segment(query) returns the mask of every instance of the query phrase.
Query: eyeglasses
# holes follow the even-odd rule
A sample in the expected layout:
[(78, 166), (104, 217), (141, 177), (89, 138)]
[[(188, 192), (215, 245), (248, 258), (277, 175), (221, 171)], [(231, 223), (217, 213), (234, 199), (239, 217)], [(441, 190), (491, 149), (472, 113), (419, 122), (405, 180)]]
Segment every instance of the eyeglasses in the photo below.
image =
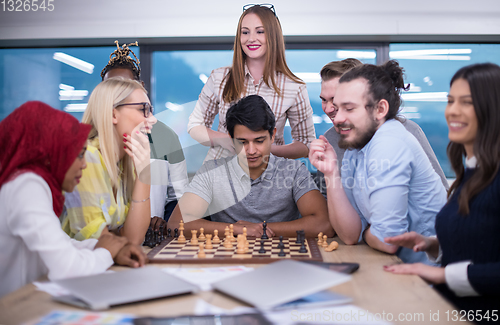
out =
[(142, 105), (143, 108), (138, 110), (144, 111), (143, 112), (143, 114), (145, 118), (147, 118), (151, 115), (149, 114), (154, 114), (154, 108), (149, 103), (145, 102), (141, 102), (139, 103), (129, 103), (117, 105), (116, 107), (134, 105)]
[(257, 6), (263, 7), (268, 9), (272, 11), (275, 16), (276, 16), (276, 14), (275, 9), (273, 4), (265, 3), (263, 4), (248, 4), (243, 6), (243, 12), (252, 7)]

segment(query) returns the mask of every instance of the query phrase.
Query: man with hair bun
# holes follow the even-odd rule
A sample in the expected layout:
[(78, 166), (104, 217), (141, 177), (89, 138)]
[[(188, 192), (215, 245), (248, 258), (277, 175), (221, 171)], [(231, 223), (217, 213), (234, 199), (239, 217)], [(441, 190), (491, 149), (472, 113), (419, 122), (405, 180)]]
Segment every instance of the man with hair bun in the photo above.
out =
[[(333, 100), (338, 86), (340, 77), (346, 72), (355, 67), (363, 65), (362, 62), (354, 58), (349, 58), (339, 61), (333, 61), (326, 64), (320, 71), (321, 81), (321, 88), (320, 97), (322, 104), (322, 108), (325, 114), (333, 121), (335, 117), (337, 110), (333, 104)], [(429, 159), (435, 171), (440, 177), (442, 182), (447, 190), (449, 187), (448, 182), (436, 156), (425, 134), (418, 124), (402, 116), (397, 116), (395, 119), (400, 121), (406, 129), (415, 137), (422, 147)], [(342, 161), (344, 155), (345, 149), (338, 146), (340, 135), (334, 125), (324, 133), (325, 137), (333, 147), (337, 156), (337, 161), (340, 168)], [(318, 170), (316, 180), (317, 184), (322, 194), (326, 197), (326, 181), (322, 173)]]
[(396, 118), (401, 104), (400, 91), (406, 89), (403, 78), (403, 70), (396, 61), (392, 60), (380, 66), (366, 64), (352, 68), (340, 77), (333, 104), (337, 110), (333, 122), (340, 135), (338, 146), (347, 150), (339, 168), (335, 151), (326, 138), (322, 136), (311, 144), (309, 158), (313, 165), (331, 181), (327, 185), (327, 198), (330, 222), (341, 239), (348, 245), (355, 244), (363, 240), (373, 248), (391, 254), (397, 254), (404, 262), (419, 262), (430, 263), (424, 253), (385, 243), (384, 238), (412, 231), (428, 236), (435, 235), (434, 227), (436, 214), (446, 202), (446, 190), (418, 141)]

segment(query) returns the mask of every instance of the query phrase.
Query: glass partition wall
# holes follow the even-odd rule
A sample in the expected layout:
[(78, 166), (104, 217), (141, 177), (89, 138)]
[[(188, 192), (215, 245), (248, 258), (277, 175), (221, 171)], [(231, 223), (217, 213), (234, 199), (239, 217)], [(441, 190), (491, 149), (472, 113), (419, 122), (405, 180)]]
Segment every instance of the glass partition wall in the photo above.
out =
[[(445, 44), (431, 43), (329, 44), (287, 43), (286, 56), (290, 69), (307, 84), (317, 137), (333, 125), (321, 109), (319, 70), (328, 62), (353, 57), (365, 63), (381, 63), (388, 59), (396, 59), (405, 70), (406, 82), (410, 84), (410, 90), (402, 95), (404, 100), (401, 114), (419, 124), (427, 136), (448, 178), (454, 178), (446, 156), (446, 147), (448, 143), (447, 129), (444, 113), (450, 78), (462, 66), (482, 62), (500, 63), (500, 44)], [(0, 99), (0, 121), (14, 109), (29, 100), (41, 100), (56, 108), (66, 111), (81, 119), (92, 90), (101, 81), (100, 72), (109, 60), (109, 55), (117, 48), (113, 46), (102, 47), (20, 48), (0, 49), (0, 88), (2, 92)], [(185, 150), (189, 173), (194, 173), (204, 159), (207, 148), (199, 145), (188, 135), (186, 129), (189, 115), (193, 109), (199, 94), (212, 70), (232, 63), (232, 43), (221, 44), (185, 45), (142, 45), (134, 51), (141, 61), (142, 77), (146, 83), (157, 118), (172, 128), (178, 135)], [(285, 141), (291, 142), (290, 127), (285, 129)], [(216, 118), (214, 130), (220, 122)], [(310, 171), (315, 170), (308, 164)]]

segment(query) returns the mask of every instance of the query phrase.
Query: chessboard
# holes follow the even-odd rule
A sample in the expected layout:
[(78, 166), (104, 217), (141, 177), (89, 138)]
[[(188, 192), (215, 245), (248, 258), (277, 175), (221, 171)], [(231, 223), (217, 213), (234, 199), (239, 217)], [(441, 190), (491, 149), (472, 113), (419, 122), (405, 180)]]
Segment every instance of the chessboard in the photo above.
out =
[(289, 259), (307, 261), (323, 261), (321, 253), (315, 238), (306, 238), (304, 242), (307, 252), (301, 254), (299, 251), (302, 243), (296, 243), (297, 238), (293, 237), (283, 238), (283, 240), (285, 256), (279, 256), (281, 249), (277, 247), (281, 241), (278, 237), (269, 238), (264, 240), (264, 245), (265, 253), (259, 253), (261, 246), (261, 238), (248, 237), (248, 252), (241, 254), (236, 253), (237, 248), (235, 244), (233, 248), (225, 248), (222, 242), (218, 243), (213, 243), (213, 249), (204, 249), (206, 257), (202, 258), (198, 258), (199, 247), (198, 244), (191, 244), (189, 240), (184, 243), (179, 243), (177, 237), (171, 237), (165, 239), (147, 254), (150, 263), (174, 263), (178, 264), (183, 263), (204, 264), (236, 264), (256, 264), (271, 263), (283, 259)]

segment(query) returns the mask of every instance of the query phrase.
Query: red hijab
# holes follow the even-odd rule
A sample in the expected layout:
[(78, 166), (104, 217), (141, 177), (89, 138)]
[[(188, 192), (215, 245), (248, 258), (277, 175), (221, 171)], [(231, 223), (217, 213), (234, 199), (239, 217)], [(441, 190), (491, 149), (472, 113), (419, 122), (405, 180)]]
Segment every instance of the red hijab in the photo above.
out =
[(66, 173), (82, 149), (91, 128), (90, 125), (82, 124), (75, 118), (69, 114), (53, 108), (41, 102), (33, 101), (24, 104), (15, 110), (0, 123), (0, 188), (7, 182), (26, 172), (34, 172), (43, 178), (51, 188), (53, 203), (53, 211), (59, 217), (63, 209), (64, 199), (62, 192), (62, 186)]

